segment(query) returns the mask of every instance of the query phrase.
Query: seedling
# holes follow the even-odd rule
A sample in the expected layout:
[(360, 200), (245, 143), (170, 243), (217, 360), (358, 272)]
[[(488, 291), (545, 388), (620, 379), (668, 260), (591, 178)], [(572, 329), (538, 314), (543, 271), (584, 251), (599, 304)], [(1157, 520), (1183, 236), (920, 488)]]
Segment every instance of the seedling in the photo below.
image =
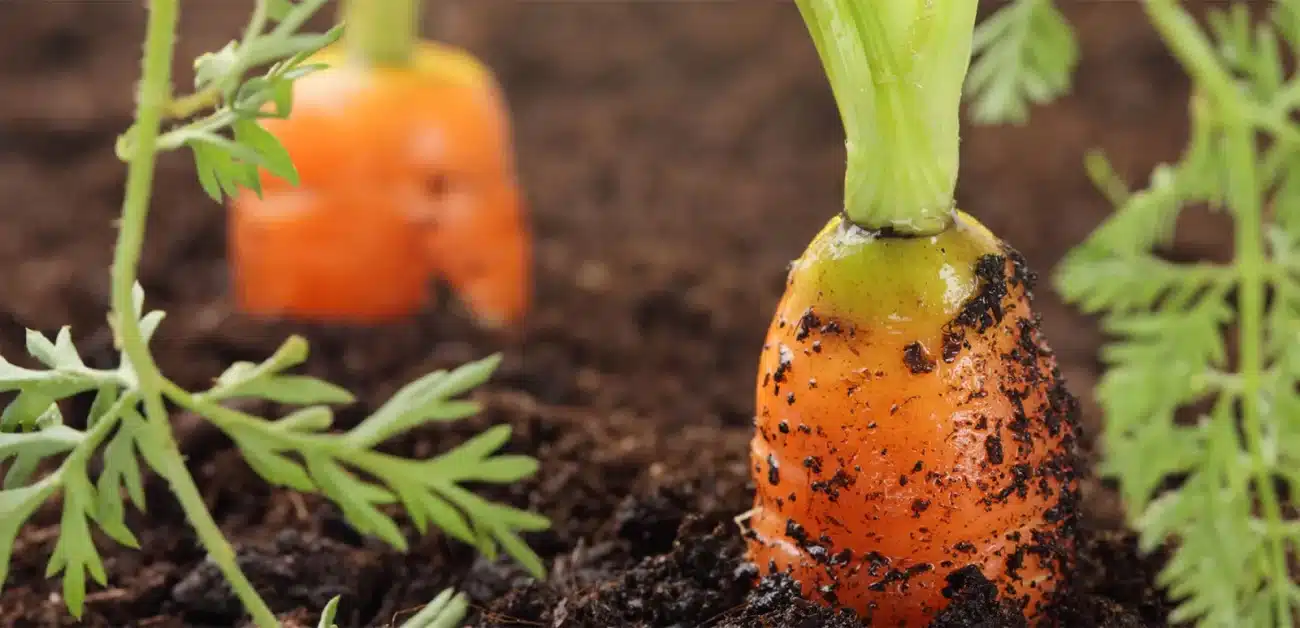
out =
[[(0, 358), (0, 392), (17, 393), (0, 418), (0, 462), (9, 461), (0, 499), (0, 582), (4, 581), (15, 540), (23, 523), (48, 499), (62, 497), (61, 529), (48, 569), (49, 575), (61, 574), (66, 607), (79, 618), (83, 612), (88, 576), (103, 586), (107, 575), (91, 534), (93, 525), (124, 546), (139, 545), (125, 522), (125, 500), (145, 509), (141, 460), (167, 482), (211, 559), (220, 569), (259, 628), (278, 627), (277, 619), (239, 568), (234, 551), (208, 511), (179, 450), (165, 405), (166, 401), (206, 418), (232, 439), (251, 467), (269, 483), (328, 496), (357, 530), (405, 551), (407, 542), (394, 520), (379, 507), (400, 503), (421, 533), (432, 525), (492, 557), (504, 550), (537, 577), (544, 577), (544, 565), (518, 534), (549, 527), (546, 518), (480, 498), (462, 486), (467, 482), (510, 483), (534, 474), (538, 464), (530, 457), (496, 453), (510, 437), (510, 426), (496, 426), (443, 455), (427, 460), (406, 459), (375, 450), (382, 442), (430, 422), (461, 420), (480, 411), (477, 403), (459, 398), (487, 380), (501, 360), (499, 355), (415, 379), (351, 430), (332, 433), (333, 406), (353, 402), (353, 395), (336, 384), (288, 372), (309, 356), (306, 340), (292, 336), (264, 363), (234, 363), (204, 392), (187, 391), (160, 373), (148, 345), (165, 316), (145, 309), (145, 294), (137, 281), (156, 160), (161, 153), (187, 148), (193, 152), (202, 182), (230, 194), (242, 189), (258, 190), (261, 169), (295, 182), (297, 168), (277, 139), (262, 128), (261, 120), (285, 118), (292, 111), (293, 82), (322, 68), (304, 60), (342, 35), (341, 26), (319, 35), (298, 32), (326, 0), (257, 0), (243, 38), (196, 60), (196, 92), (174, 98), (171, 73), (180, 0), (150, 0), (135, 121), (118, 142), (117, 153), (128, 164), (127, 180), (112, 271), (109, 321), (121, 362), (115, 369), (90, 368), (81, 358), (66, 327), (51, 338), (29, 330), (27, 350), (44, 368), (23, 368)], [(445, 626), (465, 612), (464, 598), (447, 592), (407, 626)], [(227, 408), (222, 401), (251, 397), (297, 408), (273, 420)], [(83, 429), (64, 421), (58, 402), (83, 393), (95, 397)], [(88, 464), (96, 454), (103, 458), (103, 471), (92, 479)], [(58, 462), (50, 473), (37, 473), (43, 461)]]

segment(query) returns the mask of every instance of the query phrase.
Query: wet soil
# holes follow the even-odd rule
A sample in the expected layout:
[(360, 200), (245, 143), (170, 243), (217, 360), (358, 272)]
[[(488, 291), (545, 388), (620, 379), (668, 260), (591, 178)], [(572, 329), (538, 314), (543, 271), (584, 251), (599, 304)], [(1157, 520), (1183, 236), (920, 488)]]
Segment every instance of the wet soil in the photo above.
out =
[[(305, 371), (347, 385), (362, 400), (339, 420), (354, 421), (417, 375), (502, 350), (502, 369), (477, 395), (486, 411), (463, 424), (429, 427), (392, 445), (394, 451), (427, 457), (495, 423), (514, 426), (510, 450), (537, 455), (542, 467), (535, 479), (487, 494), (549, 515), (555, 527), (528, 538), (552, 570), (546, 583), (532, 582), (509, 562), (490, 562), (437, 535), (417, 538), (406, 556), (355, 535), (328, 502), (266, 487), (222, 438), (191, 417), (177, 416), (192, 471), (252, 580), (289, 624), (307, 621), (332, 595), (343, 594), (340, 626), (382, 626), (399, 621), (445, 586), (456, 585), (472, 595), (474, 626), (857, 626), (856, 620), (801, 601), (789, 580), (755, 581), (733, 518), (753, 503), (747, 464), (756, 359), (768, 321), (784, 283), (786, 265), (838, 207), (843, 154), (838, 118), (797, 12), (783, 2), (624, 3), (457, 0), (430, 10), (429, 32), (472, 49), (497, 69), (515, 111), (520, 160), (537, 236), (538, 305), (523, 333), (506, 338), (478, 331), (452, 302), (401, 324), (362, 330), (250, 321), (235, 314), (225, 292), (223, 211), (205, 198), (184, 155), (170, 156), (160, 167), (142, 280), (152, 304), (170, 313), (154, 345), (162, 367), (184, 386), (201, 387), (232, 361), (262, 359), (289, 333), (305, 333), (314, 349)], [(70, 324), (88, 360), (106, 364), (113, 354), (104, 321), (107, 273), (124, 170), (112, 154), (114, 137), (128, 124), (143, 3), (4, 0), (0, 10), (0, 352), (20, 357), (24, 326), (50, 330)], [(1082, 173), (1083, 153), (1094, 146), (1108, 150), (1121, 173), (1138, 182), (1155, 162), (1176, 157), (1183, 136), (1185, 83), (1133, 4), (1082, 3), (1069, 6), (1085, 48), (1074, 95), (1037, 113), (1029, 127), (966, 129), (959, 201), (1045, 273), (1108, 212)], [(57, 512), (44, 509), (21, 535), (0, 605), (0, 626), (235, 626), (239, 608), (199, 548), (163, 485), (149, 483), (149, 513), (131, 520), (143, 550), (103, 546), (111, 585), (91, 590), (82, 623), (70, 619), (44, 566), (57, 534)], [(1159, 559), (1137, 557), (1110, 490), (1092, 480), (1084, 485), (1083, 549), (1072, 598), (1057, 610), (1066, 626), (1160, 626), (1167, 607), (1151, 585)], [(1036, 301), (1068, 385), (1083, 401), (1084, 443), (1091, 455), (1099, 415), (1090, 395), (1096, 375), (1096, 326), (1061, 304), (1044, 283)], [(190, 57), (220, 46), (237, 32), (250, 2), (197, 0), (185, 3), (177, 83), (185, 85)], [(976, 574), (949, 582), (954, 603), (936, 624), (951, 627), (1017, 625)], [(1227, 250), (1220, 225), (1196, 216), (1187, 222), (1176, 256), (1222, 257)]]

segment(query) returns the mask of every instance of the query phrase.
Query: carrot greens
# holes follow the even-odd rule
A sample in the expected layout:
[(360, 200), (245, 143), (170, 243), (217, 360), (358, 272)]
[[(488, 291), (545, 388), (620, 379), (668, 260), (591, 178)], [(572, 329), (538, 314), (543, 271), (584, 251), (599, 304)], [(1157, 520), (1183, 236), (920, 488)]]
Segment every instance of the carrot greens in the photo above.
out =
[(341, 0), (339, 7), (339, 19), (353, 25), (347, 32), (346, 42), (353, 60), (375, 65), (400, 67), (408, 65), (417, 41), (422, 0)]
[[(288, 371), (308, 359), (307, 341), (295, 335), (263, 363), (234, 363), (204, 392), (187, 391), (161, 373), (148, 348), (165, 315), (144, 309), (144, 292), (137, 280), (156, 161), (160, 154), (187, 147), (193, 151), (202, 185), (216, 199), (241, 187), (256, 189), (260, 167), (292, 180), (295, 170), (280, 143), (257, 123), (259, 118), (287, 116), (292, 105), (292, 82), (319, 67), (303, 63), (311, 53), (339, 38), (340, 27), (322, 35), (300, 34), (299, 29), (325, 2), (321, 0), (257, 0), (243, 39), (196, 60), (196, 92), (175, 98), (171, 73), (181, 0), (150, 0), (135, 122), (118, 141), (117, 153), (127, 164), (127, 179), (111, 276), (110, 325), (121, 362), (115, 369), (92, 368), (82, 360), (66, 327), (52, 337), (28, 330), (27, 349), (40, 368), (23, 367), (0, 358), (0, 392), (14, 396), (0, 417), (0, 464), (7, 464), (0, 496), (0, 583), (4, 582), (19, 530), (45, 500), (62, 497), (61, 527), (46, 573), (62, 576), (64, 602), (75, 616), (83, 615), (88, 577), (103, 586), (108, 576), (92, 537), (93, 527), (130, 548), (140, 544), (125, 522), (125, 500), (145, 510), (143, 463), (167, 482), (202, 544), (258, 627), (269, 628), (280, 624), (238, 565), (236, 555), (207, 508), (174, 437), (166, 402), (203, 416), (230, 437), (253, 470), (272, 484), (321, 494), (333, 501), (356, 529), (404, 551), (408, 544), (395, 520), (380, 508), (399, 503), (421, 533), (433, 526), (492, 557), (504, 550), (538, 578), (546, 574), (541, 560), (518, 535), (550, 525), (542, 516), (484, 500), (462, 486), (468, 482), (509, 483), (534, 474), (538, 464), (530, 457), (497, 453), (510, 437), (510, 426), (498, 426), (437, 457), (415, 461), (376, 450), (381, 443), (424, 424), (460, 420), (480, 411), (477, 403), (459, 398), (486, 382), (501, 361), (498, 355), (415, 379), (351, 430), (332, 432), (333, 406), (354, 402), (353, 394), (333, 383)], [(415, 628), (450, 625), (465, 613), (465, 599), (448, 591), (406, 625)], [(230, 409), (222, 402), (242, 398), (262, 399), (295, 409), (274, 420)], [(94, 395), (84, 428), (65, 422), (59, 403), (78, 395)], [(90, 462), (98, 454), (103, 469), (92, 479)], [(248, 71), (270, 64), (265, 73), (247, 78)], [(321, 625), (332, 622), (332, 609)]]
[(965, 91), (972, 104), (970, 115), (978, 123), (1027, 122), (1029, 105), (1049, 102), (1068, 91), (1072, 74), (1078, 62), (1079, 52), (1071, 27), (1051, 0), (1014, 0), (977, 25), (971, 49), (976, 56), (966, 80)]
[(845, 214), (858, 226), (872, 230), (887, 230), (910, 235), (933, 235), (951, 226), (958, 165), (958, 131), (962, 82), (970, 61), (972, 30), (977, 3), (972, 0), (899, 1), (866, 3), (853, 0), (797, 0), (797, 4), (821, 58), (840, 110), (846, 136)]
[[(1148, 188), (1129, 195), (1104, 166), (1093, 169), (1119, 203), (1116, 212), (1063, 262), (1055, 282), (1063, 295), (1089, 312), (1103, 314), (1103, 327), (1116, 338), (1102, 353), (1108, 368), (1097, 389), (1106, 416), (1104, 472), (1116, 477), (1146, 551), (1174, 541), (1174, 552), (1160, 579), (1179, 604), (1171, 619), (1206, 625), (1294, 626), (1300, 591), (1288, 572), (1300, 541), (1300, 528), (1283, 513), (1283, 498), (1300, 487), (1300, 325), (1300, 213), (1295, 194), (1300, 176), (1300, 129), (1292, 119), (1300, 77), (1287, 77), (1283, 52), (1300, 50), (1294, 0), (1275, 3), (1271, 23), (1253, 24), (1244, 4), (1210, 10), (1208, 32), (1173, 0), (1147, 0), (1148, 17), (1193, 80), (1191, 142), (1180, 161), (1157, 169)], [(1160, 259), (1157, 249), (1171, 241), (1180, 211), (1191, 204), (1207, 204), (1233, 217), (1236, 252), (1228, 264), (1177, 264)], [(1193, 405), (1204, 408), (1193, 422), (1178, 420), (1178, 411)], [(1234, 361), (1226, 345), (1225, 328), (1235, 328), (1237, 347)], [(1169, 480), (1178, 480), (1176, 488), (1160, 491)]]

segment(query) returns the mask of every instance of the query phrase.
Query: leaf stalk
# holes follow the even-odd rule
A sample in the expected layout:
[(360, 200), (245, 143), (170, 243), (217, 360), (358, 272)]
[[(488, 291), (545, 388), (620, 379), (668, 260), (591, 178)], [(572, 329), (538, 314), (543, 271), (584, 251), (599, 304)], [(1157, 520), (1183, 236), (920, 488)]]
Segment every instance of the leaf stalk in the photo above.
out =
[(838, 105), (847, 140), (844, 211), (850, 221), (868, 230), (885, 230), (908, 236), (935, 235), (954, 223), (954, 196), (959, 164), (959, 131), (961, 94), (971, 55), (977, 0), (894, 0), (874, 2), (855, 0), (796, 0), (824, 67)]
[(422, 0), (341, 0), (339, 8), (339, 21), (346, 24), (345, 44), (351, 61), (370, 67), (404, 67), (408, 65), (419, 36)]
[(161, 440), (166, 450), (158, 453), (165, 466), (157, 471), (165, 477), (210, 557), (218, 566), (259, 628), (276, 628), (280, 623), (237, 565), (235, 554), (208, 511), (176, 445), (161, 394), (162, 377), (143, 336), (133, 295), (146, 230), (161, 126), (171, 95), (171, 72), (179, 13), (179, 0), (151, 0), (149, 4), (141, 79), (137, 98), (136, 123), (129, 154), (126, 186), (111, 277), (111, 318), (116, 342), (135, 373), (147, 420), (154, 429), (167, 436)]

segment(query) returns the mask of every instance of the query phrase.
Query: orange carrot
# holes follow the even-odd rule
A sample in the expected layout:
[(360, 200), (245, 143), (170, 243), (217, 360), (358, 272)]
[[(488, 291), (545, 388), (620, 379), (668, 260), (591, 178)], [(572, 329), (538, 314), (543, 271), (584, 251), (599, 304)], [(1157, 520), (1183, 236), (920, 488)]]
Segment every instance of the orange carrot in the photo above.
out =
[[(754, 559), (772, 570), (792, 569), (807, 594), (856, 609), (882, 626), (924, 626), (944, 604), (945, 575), (973, 563), (1013, 601), (1036, 613), (1068, 569), (1077, 485), (1070, 447), (1075, 436), (1076, 404), (1064, 387), (1032, 311), (1029, 296), (1030, 277), (1022, 258), (967, 215), (954, 226), (934, 238), (876, 238), (836, 217), (795, 265), (762, 352), (757, 398), (758, 424), (751, 454), (758, 487), (752, 526)], [(909, 269), (890, 272), (891, 262), (905, 262)]]
[(526, 313), (530, 298), (531, 242), (515, 174), (507, 108), (490, 71), (465, 51), (437, 43), (403, 40), (403, 33), (413, 37), (415, 0), (350, 0), (343, 5), (350, 19), (344, 44), (324, 50), (311, 60), (331, 66), (295, 82), (293, 113), (285, 120), (266, 120), (263, 126), (285, 145), (302, 179), (298, 187), (264, 173), (262, 197), (246, 191), (233, 200), (229, 216), (230, 256), (239, 306), (251, 314), (333, 320), (373, 321), (409, 315), (430, 302), (429, 279), (444, 278), (481, 321), (491, 326), (515, 323)]
[(1038, 618), (1064, 583), (1072, 564), (1078, 483), (1076, 476), (1077, 403), (1065, 388), (1031, 305), (1032, 274), (1020, 255), (972, 217), (954, 209), (957, 114), (961, 81), (968, 63), (976, 0), (913, 0), (855, 5), (854, 0), (797, 0), (830, 75), (851, 139), (844, 214), (832, 218), (793, 265), (761, 353), (756, 392), (756, 430), (751, 453), (757, 493), (748, 524), (750, 557), (765, 573), (788, 571), (810, 598), (853, 609), (876, 626), (925, 626), (948, 603), (944, 591), (947, 576), (974, 565), (1031, 618)]

